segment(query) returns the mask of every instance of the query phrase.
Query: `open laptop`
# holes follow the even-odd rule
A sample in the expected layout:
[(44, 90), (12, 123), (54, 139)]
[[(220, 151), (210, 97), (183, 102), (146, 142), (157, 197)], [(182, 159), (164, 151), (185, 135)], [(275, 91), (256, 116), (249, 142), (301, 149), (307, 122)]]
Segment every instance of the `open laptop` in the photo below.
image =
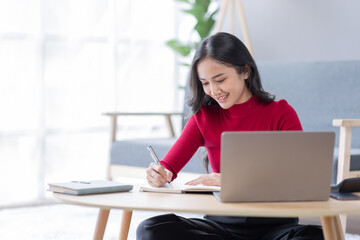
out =
[(221, 191), (214, 194), (223, 202), (252, 202), (285, 201), (324, 201), (329, 199), (330, 191), (335, 133), (333, 132), (311, 132), (289, 131), (268, 131), (266, 132), (224, 132), (221, 137)]

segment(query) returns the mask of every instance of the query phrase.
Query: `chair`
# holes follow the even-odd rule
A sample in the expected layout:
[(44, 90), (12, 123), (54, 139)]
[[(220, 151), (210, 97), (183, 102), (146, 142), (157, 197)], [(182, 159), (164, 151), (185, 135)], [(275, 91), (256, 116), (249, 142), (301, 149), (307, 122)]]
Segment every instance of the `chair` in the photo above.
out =
[[(110, 117), (111, 126), (110, 133), (111, 138), (110, 141), (110, 159), (108, 169), (108, 178), (113, 180), (118, 176), (124, 176), (125, 172), (128, 177), (130, 172), (137, 174), (150, 164), (150, 161), (145, 162), (148, 158), (145, 151), (146, 145), (156, 145), (157, 154), (161, 153), (161, 156), (163, 156), (164, 151), (168, 149), (175, 140), (175, 134), (172, 117), (181, 115), (183, 114), (178, 112), (166, 113), (149, 113), (136, 113), (116, 112), (111, 113), (106, 113), (103, 115)], [(118, 141), (118, 123), (119, 118), (125, 116), (136, 116), (140, 117), (151, 116), (164, 116), (169, 134), (169, 138), (153, 139), (139, 139)], [(138, 168), (142, 166), (142, 170)], [(145, 150), (141, 151), (141, 149)]]
[[(166, 113), (156, 113), (144, 112), (138, 113), (116, 112), (112, 112), (110, 113), (103, 113), (110, 118), (110, 161), (108, 162), (107, 177), (110, 180), (114, 180), (117, 176), (136, 177), (134, 176), (142, 177), (145, 173), (143, 160), (148, 158), (142, 154), (141, 148), (145, 149), (146, 145), (153, 144), (154, 142), (161, 142), (165, 145), (165, 149), (171, 145), (175, 140), (175, 133), (171, 117), (181, 115), (183, 114), (178, 112)], [(119, 142), (117, 137), (118, 129), (118, 118), (122, 116), (164, 116), (169, 133), (169, 138), (163, 139), (156, 139), (132, 140)], [(95, 229), (94, 240), (99, 240), (103, 238), (110, 210), (106, 209), (100, 209), (99, 212)], [(122, 220), (119, 239), (127, 239), (129, 227), (132, 216), (132, 211), (123, 210)], [(128, 157), (120, 158), (123, 156), (122, 152), (128, 155), (137, 156), (136, 152), (140, 153), (140, 157), (134, 157), (141, 161), (140, 162), (141, 167), (137, 166), (139, 161), (133, 161)], [(164, 152), (164, 147), (161, 147), (162, 152)], [(126, 166), (126, 162), (130, 165), (131, 166)], [(125, 163), (121, 161), (125, 159)], [(158, 144), (156, 148), (159, 149)], [(150, 161), (146, 163), (149, 165)]]
[[(360, 158), (360, 152), (351, 152), (352, 128), (355, 127), (360, 127), (360, 119), (334, 119), (332, 123), (334, 127), (340, 127), (339, 142), (338, 154), (337, 183), (341, 182), (344, 179), (356, 177), (360, 177), (360, 170), (353, 170), (356, 169), (360, 169), (360, 168), (353, 165), (357, 164), (359, 165), (359, 159), (355, 160), (354, 158)], [(343, 230), (345, 235), (346, 231), (346, 215), (341, 215), (340, 217)]]
[[(105, 113), (104, 116), (109, 116), (111, 121), (110, 140), (110, 156), (108, 178), (110, 179), (114, 179), (118, 176), (135, 177), (143, 177), (145, 173), (144, 168), (148, 167), (152, 160), (148, 153), (146, 147), (151, 144), (159, 158), (162, 159), (169, 150), (176, 140), (176, 138), (172, 118), (176, 116), (181, 116), (182, 123), (181, 126), (183, 129), (187, 121), (190, 110), (189, 106), (185, 103), (190, 91), (188, 84), (185, 88), (185, 98), (182, 112), (163, 112), (153, 113), (149, 112), (135, 113), (115, 112), (111, 113)], [(169, 134), (169, 136), (164, 138), (138, 139), (124, 140), (119, 141), (117, 135), (118, 119), (124, 116), (137, 116), (141, 117), (150, 116), (164, 116)], [(200, 148), (194, 155), (193, 157), (183, 169), (182, 172), (195, 173), (206, 173), (204, 166), (203, 168), (202, 160), (206, 152), (204, 148)], [(132, 171), (133, 175), (130, 174)]]

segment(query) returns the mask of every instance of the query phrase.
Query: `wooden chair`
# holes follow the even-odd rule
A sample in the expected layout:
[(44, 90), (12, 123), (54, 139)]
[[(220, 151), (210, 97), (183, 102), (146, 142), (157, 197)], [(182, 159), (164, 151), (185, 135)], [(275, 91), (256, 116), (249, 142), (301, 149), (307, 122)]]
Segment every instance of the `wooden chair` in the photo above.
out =
[[(149, 117), (152, 116), (163, 116), (169, 133), (168, 138), (171, 139), (175, 139), (175, 133), (172, 118), (176, 116), (181, 116), (184, 114), (181, 112), (140, 112), (136, 113), (120, 112), (111, 112), (107, 113), (103, 113), (110, 118), (110, 148), (118, 139), (118, 128), (119, 118), (127, 116)], [(108, 179), (113, 180), (117, 176), (126, 176), (125, 172), (126, 173), (130, 173), (132, 172), (138, 176), (138, 173), (143, 170), (143, 168), (135, 167), (123, 166), (119, 166), (119, 164), (115, 164), (111, 161), (109, 161), (108, 172)], [(126, 175), (130, 178), (132, 176)]]
[[(172, 118), (174, 116), (180, 116), (184, 113), (176, 112), (167, 113), (163, 112), (154, 113), (148, 112), (135, 113), (119, 112), (114, 112), (110, 113), (104, 113), (104, 115), (110, 117), (111, 126), (110, 129), (110, 149), (112, 144), (117, 141), (118, 137), (118, 118), (124, 116), (163, 116), (165, 119), (169, 133), (169, 138), (175, 138), (175, 133)], [(121, 166), (117, 164), (113, 164), (110, 160), (109, 162), (108, 171), (107, 175), (110, 180), (114, 179), (118, 176), (134, 177), (135, 175), (140, 176), (145, 173), (144, 168), (138, 167), (125, 166)], [(98, 240), (103, 239), (110, 211), (109, 209), (100, 209), (99, 212), (96, 226), (94, 236), (94, 240)], [(122, 220), (119, 239), (127, 239), (129, 227), (129, 225), (131, 222), (132, 215), (132, 211), (123, 210)]]
[[(350, 171), (351, 150), (352, 128), (355, 127), (360, 127), (360, 119), (334, 119), (332, 122), (333, 126), (340, 127), (339, 142), (338, 164), (337, 177), (337, 183), (341, 182), (344, 179), (358, 177), (360, 177), (360, 170), (356, 171)], [(340, 218), (344, 234), (346, 233), (346, 215), (341, 215)]]

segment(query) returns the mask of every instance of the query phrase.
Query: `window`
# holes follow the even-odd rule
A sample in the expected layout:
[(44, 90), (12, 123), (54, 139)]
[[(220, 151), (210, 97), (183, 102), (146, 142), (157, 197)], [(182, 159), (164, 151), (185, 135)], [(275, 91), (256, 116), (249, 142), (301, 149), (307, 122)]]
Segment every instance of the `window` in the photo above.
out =
[(140, 0), (0, 0), (0, 7), (0, 131), (0, 186), (2, 193), (0, 205), (18, 204), (43, 198), (46, 194), (46, 183), (65, 180), (104, 178), (109, 145), (108, 120), (100, 114), (107, 111), (170, 111), (179, 110), (176, 67), (173, 52), (164, 43), (175, 36), (176, 12), (174, 1), (164, 0), (151, 1)]

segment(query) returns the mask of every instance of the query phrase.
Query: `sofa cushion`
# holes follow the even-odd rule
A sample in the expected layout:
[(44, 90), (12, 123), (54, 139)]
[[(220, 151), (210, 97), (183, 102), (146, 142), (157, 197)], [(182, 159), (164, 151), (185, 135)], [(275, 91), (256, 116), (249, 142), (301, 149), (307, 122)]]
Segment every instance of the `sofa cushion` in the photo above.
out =
[[(115, 141), (112, 145), (111, 150), (111, 154), (110, 158), (111, 164), (115, 164), (131, 166), (144, 167), (148, 167), (153, 160), (147, 151), (147, 146), (151, 145), (156, 153), (159, 159), (163, 158), (169, 150), (176, 140), (176, 138), (158, 138), (156, 139), (143, 139), (131, 140)], [(202, 160), (204, 156), (204, 148), (200, 148), (194, 155), (188, 163), (183, 169), (183, 171), (190, 172), (202, 173), (206, 173), (204, 166), (203, 168)]]

